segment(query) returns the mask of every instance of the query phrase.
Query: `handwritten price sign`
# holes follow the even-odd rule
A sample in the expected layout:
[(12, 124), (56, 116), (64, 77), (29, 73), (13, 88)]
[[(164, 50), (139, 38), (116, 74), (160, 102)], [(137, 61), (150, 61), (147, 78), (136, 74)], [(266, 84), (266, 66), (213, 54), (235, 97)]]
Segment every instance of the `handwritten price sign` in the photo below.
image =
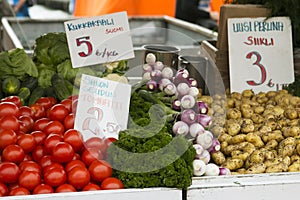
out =
[(284, 17), (274, 17), (269, 19), (263, 18), (232, 18), (228, 19), (228, 35), (230, 75), (230, 88), (232, 92), (240, 92), (246, 89), (251, 89), (255, 92), (268, 91), (275, 91), (281, 89), (283, 85), (294, 82), (293, 50), (292, 45), (292, 35), (290, 18)]
[(68, 21), (64, 23), (72, 64), (74, 68), (98, 64), (111, 62), (128, 59), (134, 57), (134, 53), (132, 41), (129, 28), (128, 18), (126, 12), (120, 12), (112, 14), (94, 17)]
[(81, 80), (80, 89), (77, 108), (75, 120), (75, 129), (80, 130), (85, 140), (92, 137), (96, 137), (105, 138), (112, 137), (118, 139), (118, 135), (119, 131), (127, 128), (130, 98), (131, 88), (130, 84), (125, 84), (100, 78), (83, 74)]

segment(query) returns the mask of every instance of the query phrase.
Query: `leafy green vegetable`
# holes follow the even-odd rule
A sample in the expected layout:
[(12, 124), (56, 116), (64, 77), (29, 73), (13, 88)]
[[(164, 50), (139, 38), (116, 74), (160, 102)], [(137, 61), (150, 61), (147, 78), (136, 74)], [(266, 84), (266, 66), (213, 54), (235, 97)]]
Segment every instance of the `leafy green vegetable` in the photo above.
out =
[(52, 86), (51, 79), (51, 78), (56, 72), (50, 69), (44, 68), (40, 70), (39, 69), (38, 84), (39, 86), (45, 88)]
[(61, 75), (62, 75), (63, 78), (69, 81), (72, 81), (73, 82), (77, 74), (79, 69), (77, 68), (74, 69), (72, 66), (71, 60), (69, 59), (66, 60), (61, 63), (57, 65), (57, 72)]

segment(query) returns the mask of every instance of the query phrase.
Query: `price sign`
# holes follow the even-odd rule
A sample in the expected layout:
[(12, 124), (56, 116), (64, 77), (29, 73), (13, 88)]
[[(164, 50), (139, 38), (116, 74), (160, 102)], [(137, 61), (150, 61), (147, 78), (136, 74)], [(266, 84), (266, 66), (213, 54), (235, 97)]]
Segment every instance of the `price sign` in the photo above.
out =
[(88, 75), (82, 74), (77, 108), (76, 113), (74, 125), (75, 129), (79, 130), (82, 134), (85, 140), (92, 137), (98, 137), (103, 138), (112, 137), (118, 139), (118, 135), (119, 131), (127, 128), (129, 109), (131, 90), (131, 86), (128, 84), (121, 83), (100, 78)]
[(255, 92), (266, 91), (275, 91), (281, 89), (283, 85), (294, 82), (293, 50), (292, 45), (292, 39), (291, 22), (289, 18), (285, 17), (274, 17), (272, 18), (232, 18), (228, 19), (228, 34), (229, 56), (230, 88), (232, 92), (240, 92), (246, 89), (251, 89)]
[(134, 57), (133, 46), (129, 28), (128, 18), (126, 11), (112, 14), (94, 17), (68, 21), (64, 23), (72, 64), (74, 68), (85, 66), (93, 65), (101, 63), (105, 63), (128, 59)]

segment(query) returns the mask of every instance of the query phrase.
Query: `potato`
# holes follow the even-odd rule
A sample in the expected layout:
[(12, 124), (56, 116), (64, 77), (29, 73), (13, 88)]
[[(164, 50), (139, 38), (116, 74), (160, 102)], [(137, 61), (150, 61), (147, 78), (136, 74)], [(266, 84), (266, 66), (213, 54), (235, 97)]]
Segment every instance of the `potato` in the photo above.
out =
[(232, 159), (228, 159), (224, 162), (222, 166), (227, 168), (231, 171), (234, 171), (242, 167), (243, 167), (244, 161), (240, 159), (234, 158), (230, 158)]
[(265, 133), (261, 138), (262, 138), (263, 142), (267, 143), (268, 142), (272, 140), (276, 140), (278, 142), (282, 141), (284, 138), (281, 131), (280, 130), (276, 130), (274, 131)]
[(260, 148), (264, 146), (264, 143), (261, 139), (261, 137), (252, 132), (251, 132), (247, 134), (245, 138), (246, 141), (252, 143), (255, 147)]
[(272, 119), (267, 119), (267, 117), (266, 117), (264, 125), (270, 127), (272, 131), (276, 130), (278, 126), (278, 124), (276, 120), (271, 118)]
[(241, 92), (243, 98), (252, 98), (254, 95), (254, 91), (249, 89), (245, 89), (247, 90), (243, 90), (242, 93)]
[(246, 135), (247, 134), (239, 134), (237, 135), (236, 135), (230, 138), (228, 142), (230, 144), (238, 144), (245, 141)]
[(296, 119), (299, 117), (298, 114), (297, 110), (290, 108), (291, 109), (286, 109), (284, 113), (285, 117), (291, 120)]
[(245, 118), (251, 118), (254, 113), (253, 109), (251, 108), (243, 108), (241, 109), (242, 117)]
[(253, 132), (255, 127), (254, 126), (253, 121), (250, 119), (244, 119), (242, 124), (241, 127), (241, 132), (244, 133), (248, 133)]
[(235, 106), (235, 100), (230, 98), (227, 98), (226, 101), (226, 108), (234, 108)]
[(248, 174), (257, 174), (264, 173), (266, 169), (266, 165), (265, 167), (264, 163), (257, 163), (259, 164), (254, 164), (247, 169), (246, 172)]
[(273, 173), (284, 172), (288, 170), (288, 166), (285, 164), (281, 162), (282, 163), (275, 164), (268, 167), (267, 167), (265, 172), (268, 173)]
[(265, 164), (266, 167), (269, 167), (273, 165), (276, 165), (282, 162), (282, 158), (276, 157), (276, 158), (269, 160), (265, 160), (264, 164)]
[(242, 95), (240, 93), (236, 92), (232, 92), (230, 95), (230, 97), (237, 100), (241, 100), (242, 99)]
[(294, 162), (300, 163), (300, 156), (296, 154), (294, 154), (289, 158), (291, 159), (291, 163), (296, 163)]
[(296, 149), (295, 149), (298, 155), (300, 156), (300, 144), (297, 144), (296, 147)]
[(264, 111), (265, 110), (264, 106), (256, 106), (256, 108), (255, 106), (253, 110), (255, 114), (257, 114), (261, 115)]
[(292, 163), (288, 168), (288, 172), (299, 172), (300, 170), (300, 163), (298, 162), (294, 162), (296, 163)]
[(265, 157), (265, 160), (270, 160), (274, 159), (277, 155), (274, 151), (270, 151), (266, 150), (264, 153)]
[(227, 125), (226, 124), (227, 133), (232, 136), (233, 136), (237, 135), (240, 131), (241, 130), (241, 126), (236, 122), (232, 122), (234, 123), (231, 123)]
[(268, 98), (272, 98), (276, 96), (277, 94), (277, 92), (275, 91), (268, 91), (266, 94), (266, 95)]
[(273, 140), (268, 141), (265, 146), (266, 149), (271, 150), (276, 149), (278, 145), (278, 143), (275, 139), (271, 139)]
[(222, 165), (226, 160), (225, 155), (220, 151), (215, 152), (211, 153), (211, 157), (215, 164), (220, 165)]
[(247, 142), (245, 142), (245, 146), (242, 148), (244, 152), (246, 152), (250, 154), (252, 154), (254, 150), (255, 151), (256, 150), (255, 146), (251, 143)]
[(248, 152), (244, 152), (239, 150), (235, 150), (231, 152), (231, 156), (232, 158), (236, 158), (240, 159), (244, 161), (246, 161), (250, 154)]
[(256, 124), (260, 124), (264, 122), (265, 121), (264, 118), (259, 114), (255, 113), (251, 115), (251, 117), (252, 121)]
[(227, 118), (230, 119), (237, 119), (241, 118), (241, 114), (242, 115), (239, 109), (235, 108), (230, 108), (229, 110), (228, 108), (227, 114)]
[(230, 140), (233, 136), (230, 135), (226, 133), (221, 133), (218, 137), (219, 142), (225, 142), (226, 140), (226, 142)]
[(300, 120), (300, 119), (295, 119), (291, 120), (290, 119), (286, 119), (287, 121), (287, 126), (299, 126), (300, 122), (299, 120)]
[(300, 127), (298, 126), (291, 126), (287, 127), (283, 127), (282, 130), (284, 136), (287, 137), (295, 137), (299, 135), (300, 135)]
[(260, 150), (255, 150), (249, 157), (249, 158), (250, 163), (260, 163), (264, 162), (265, 158), (264, 152)]

